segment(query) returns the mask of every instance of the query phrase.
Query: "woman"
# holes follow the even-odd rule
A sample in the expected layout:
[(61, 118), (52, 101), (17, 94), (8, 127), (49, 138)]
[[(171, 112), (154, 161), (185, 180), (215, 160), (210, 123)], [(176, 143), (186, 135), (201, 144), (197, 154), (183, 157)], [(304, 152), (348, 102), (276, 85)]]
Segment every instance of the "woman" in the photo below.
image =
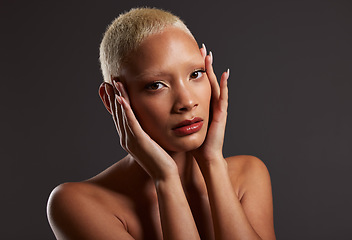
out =
[(114, 165), (91, 179), (77, 183), (68, 183), (58, 186), (51, 194), (48, 205), (48, 215), (51, 226), (58, 239), (245, 239), (275, 239), (273, 223), (271, 184), (267, 169), (260, 160), (252, 156), (236, 156), (224, 159), (222, 149), (226, 122), (228, 98), (227, 80), (229, 76), (229, 71), (223, 73), (219, 85), (212, 68), (213, 56), (208, 54), (204, 45), (200, 50), (193, 36), (181, 20), (170, 13), (157, 9), (141, 8), (132, 10), (116, 18), (106, 31), (100, 47), (100, 57), (104, 81), (99, 90), (100, 96), (107, 110), (111, 114), (120, 138), (120, 144), (128, 154)]

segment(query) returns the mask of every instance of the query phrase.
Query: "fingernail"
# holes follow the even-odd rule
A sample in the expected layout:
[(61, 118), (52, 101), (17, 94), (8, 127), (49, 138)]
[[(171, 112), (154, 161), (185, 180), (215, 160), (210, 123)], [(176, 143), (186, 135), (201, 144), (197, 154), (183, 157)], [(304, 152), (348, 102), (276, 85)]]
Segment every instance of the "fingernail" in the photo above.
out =
[(116, 94), (116, 98), (119, 104), (121, 105), (121, 97), (117, 95)]
[(228, 78), (230, 74), (230, 69), (228, 67), (227, 72)]
[(118, 85), (116, 81), (113, 81), (113, 83), (116, 89), (118, 89)]
[(206, 47), (204, 43), (202, 43), (202, 47), (205, 51), (207, 53)]
[(114, 85), (119, 95), (120, 96), (121, 96), (121, 92), (120, 87), (118, 82), (114, 81)]

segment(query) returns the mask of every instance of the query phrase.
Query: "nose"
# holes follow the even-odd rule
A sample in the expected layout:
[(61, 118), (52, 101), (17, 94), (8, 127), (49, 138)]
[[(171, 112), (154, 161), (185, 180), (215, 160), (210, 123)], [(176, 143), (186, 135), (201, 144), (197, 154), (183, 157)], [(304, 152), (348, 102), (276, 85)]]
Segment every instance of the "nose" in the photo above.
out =
[(194, 93), (190, 88), (190, 86), (188, 87), (182, 85), (175, 90), (174, 95), (175, 102), (174, 103), (174, 112), (179, 113), (187, 112), (192, 110), (198, 106), (198, 103), (196, 99), (196, 95)]

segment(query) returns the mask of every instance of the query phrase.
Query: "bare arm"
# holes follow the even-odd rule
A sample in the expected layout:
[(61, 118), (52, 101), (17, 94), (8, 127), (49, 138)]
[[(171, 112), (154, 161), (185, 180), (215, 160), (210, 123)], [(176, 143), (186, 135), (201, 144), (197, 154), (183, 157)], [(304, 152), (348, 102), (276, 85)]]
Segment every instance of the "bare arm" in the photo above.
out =
[[(213, 218), (215, 235), (217, 239), (275, 239), (274, 226), (273, 228), (272, 200), (270, 178), (266, 168), (260, 160), (254, 157), (248, 156), (246, 166), (243, 175), (244, 180), (242, 188), (244, 188), (245, 192), (240, 202), (239, 198), (234, 191), (228, 169), (228, 165), (226, 161), (215, 163), (211, 166), (203, 171), (203, 175), (206, 182)], [(231, 158), (227, 161), (231, 162)]]
[[(172, 158), (156, 143), (145, 133), (138, 123), (130, 106), (128, 96), (122, 85), (118, 84), (116, 86), (119, 90), (120, 97), (114, 93), (113, 87), (105, 83), (100, 87), (105, 94), (102, 97), (105, 104), (112, 116), (120, 137), (121, 146), (136, 159), (136, 160), (152, 178), (155, 184), (158, 200), (163, 236), (163, 238), (169, 240), (200, 239), (194, 220), (183, 189), (176, 164)], [(70, 183), (61, 185), (53, 191), (49, 199), (48, 206), (48, 215), (49, 221), (57, 239), (64, 240), (94, 240), (98, 239), (105, 240), (125, 240), (134, 239), (128, 232), (127, 225), (123, 218), (120, 218), (114, 214), (101, 203), (94, 198), (92, 192), (86, 191), (85, 183)]]
[(200, 239), (192, 214), (188, 203), (183, 190), (179, 176), (174, 176), (176, 177), (171, 177), (156, 183), (156, 187), (158, 198), (159, 204), (159, 208), (164, 239), (166, 240), (175, 239)]
[[(164, 239), (170, 240), (199, 239), (198, 231), (182, 186), (176, 163), (163, 149), (146, 134), (140, 126), (129, 104), (128, 94), (121, 83), (115, 83), (115, 86), (118, 91), (120, 96), (116, 96), (115, 107), (115, 114), (114, 119), (119, 130), (120, 135), (126, 139), (122, 145), (138, 162), (148, 173), (154, 181), (157, 194), (163, 235)], [(110, 103), (113, 102), (111, 98), (113, 92), (109, 92), (110, 99)]]
[(233, 188), (227, 162), (223, 157), (222, 152), (223, 142), (226, 123), (228, 102), (228, 95), (227, 80), (229, 76), (229, 71), (222, 74), (219, 87), (212, 66), (213, 57), (212, 54), (207, 55), (204, 45), (201, 52), (205, 59), (205, 63), (208, 77), (212, 88), (212, 98), (213, 118), (205, 141), (201, 147), (193, 152), (205, 180), (208, 192), (214, 227), (215, 236), (216, 240), (237, 239), (275, 239), (272, 217), (272, 204), (270, 178), (268, 173), (264, 165), (260, 160), (252, 160), (249, 169), (245, 175), (244, 188), (246, 192), (241, 203)]

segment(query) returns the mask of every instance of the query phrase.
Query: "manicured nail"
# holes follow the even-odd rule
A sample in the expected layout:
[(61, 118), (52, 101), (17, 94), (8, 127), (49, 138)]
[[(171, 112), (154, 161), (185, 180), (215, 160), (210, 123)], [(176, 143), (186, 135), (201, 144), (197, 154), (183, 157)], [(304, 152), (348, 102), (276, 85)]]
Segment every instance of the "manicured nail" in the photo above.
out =
[(202, 43), (202, 47), (205, 51), (206, 54), (207, 52), (206, 47), (204, 43)]
[(227, 72), (228, 78), (230, 74), (230, 69), (228, 67)]
[(211, 58), (211, 65), (213, 62), (213, 55), (211, 51), (209, 51), (209, 54)]
[(116, 95), (115, 95), (117, 100), (120, 105), (121, 105), (121, 101), (122, 101), (120, 96)]
[(121, 95), (121, 88), (118, 82), (114, 81), (115, 89), (116, 87), (117, 93), (120, 97)]
[(118, 89), (118, 83), (115, 81), (113, 81), (113, 83), (116, 89)]

